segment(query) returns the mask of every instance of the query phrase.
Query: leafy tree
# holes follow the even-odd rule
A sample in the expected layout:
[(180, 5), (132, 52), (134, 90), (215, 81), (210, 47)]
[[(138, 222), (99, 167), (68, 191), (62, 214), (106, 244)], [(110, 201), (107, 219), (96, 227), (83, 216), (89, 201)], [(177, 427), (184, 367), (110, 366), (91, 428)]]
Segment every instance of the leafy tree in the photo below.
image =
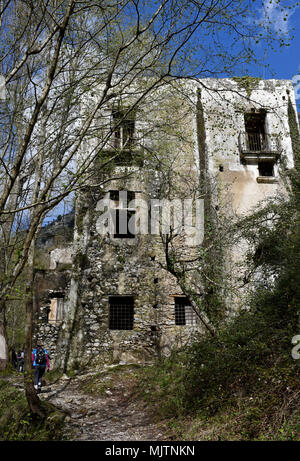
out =
[[(109, 2), (42, 0), (32, 1), (3, 0), (0, 5), (1, 71), (5, 78), (7, 98), (1, 107), (0, 217), (2, 250), (5, 260), (4, 275), (1, 281), (0, 301), (1, 313), (5, 312), (6, 300), (27, 265), (32, 269), (27, 289), (26, 316), (26, 371), (31, 371), (31, 360), (33, 265), (36, 238), (47, 213), (73, 192), (82, 187), (89, 177), (94, 160), (111, 144), (113, 130), (106, 109), (115, 101), (120, 99), (133, 110), (156, 88), (180, 76), (210, 76), (231, 70), (254, 58), (254, 48), (248, 44), (252, 40), (274, 40), (271, 29), (265, 18), (261, 25), (248, 20), (254, 7), (252, 2), (241, 0), (226, 1), (166, 0), (149, 5), (145, 1), (127, 0)], [(25, 387), (32, 412), (42, 414), (32, 386), (28, 380)], [(17, 248), (17, 230), (26, 217), (27, 225), (21, 248)]]

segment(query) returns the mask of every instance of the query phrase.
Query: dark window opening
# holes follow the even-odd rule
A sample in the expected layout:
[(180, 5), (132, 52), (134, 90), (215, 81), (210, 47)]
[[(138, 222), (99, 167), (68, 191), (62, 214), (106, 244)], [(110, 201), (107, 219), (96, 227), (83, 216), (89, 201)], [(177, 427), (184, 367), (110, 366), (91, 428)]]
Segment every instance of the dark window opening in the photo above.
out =
[(111, 211), (113, 221), (114, 231), (113, 238), (135, 238), (135, 220), (134, 218), (136, 210), (133, 208), (129, 208), (131, 201), (135, 200), (135, 192), (131, 191), (126, 191), (126, 194), (120, 194), (120, 191), (112, 190), (110, 193), (110, 200), (117, 202), (118, 208), (112, 208)]
[[(123, 200), (126, 209), (129, 205), (131, 201), (135, 200), (135, 192), (133, 191), (124, 191), (114, 190), (110, 190), (109, 193), (110, 200), (118, 202), (121, 200)], [(121, 195), (120, 193), (121, 191)]]
[(247, 147), (248, 150), (254, 152), (265, 150), (266, 148), (265, 123), (266, 115), (265, 111), (258, 113), (249, 113), (244, 115)]
[(119, 191), (117, 190), (110, 190), (109, 192), (110, 196), (110, 200), (115, 201), (119, 201)]
[(113, 233), (114, 238), (135, 238), (135, 233), (134, 224), (133, 220), (131, 226), (129, 226), (129, 222), (131, 218), (135, 216), (135, 211), (126, 209), (116, 209), (113, 214), (114, 234)]
[(113, 132), (114, 136), (113, 139), (114, 149), (126, 149), (130, 150), (134, 143), (135, 121), (134, 116), (131, 112), (126, 115), (127, 110), (114, 109), (112, 113), (113, 119)]
[(260, 162), (258, 165), (259, 172), (259, 176), (274, 176), (274, 167), (272, 162)]
[(196, 314), (186, 297), (175, 297), (175, 324), (180, 326), (187, 325), (196, 325), (198, 321), (197, 315)]
[(114, 330), (132, 330), (134, 321), (134, 301), (133, 297), (129, 296), (120, 296), (116, 297), (110, 297), (109, 300), (110, 305), (109, 310), (109, 329)]
[(49, 293), (49, 299), (56, 298), (63, 298), (65, 297), (63, 292), (59, 291), (53, 291)]

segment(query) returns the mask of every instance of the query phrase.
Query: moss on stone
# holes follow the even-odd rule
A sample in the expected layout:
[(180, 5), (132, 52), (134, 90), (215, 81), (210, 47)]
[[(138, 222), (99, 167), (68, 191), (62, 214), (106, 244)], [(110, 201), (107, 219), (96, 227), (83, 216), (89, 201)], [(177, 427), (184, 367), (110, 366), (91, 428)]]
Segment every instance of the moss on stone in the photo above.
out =
[(250, 98), (252, 92), (258, 85), (261, 80), (261, 78), (254, 77), (248, 76), (243, 76), (241, 77), (233, 77), (233, 80), (237, 83), (239, 87), (245, 90), (247, 94), (247, 97)]

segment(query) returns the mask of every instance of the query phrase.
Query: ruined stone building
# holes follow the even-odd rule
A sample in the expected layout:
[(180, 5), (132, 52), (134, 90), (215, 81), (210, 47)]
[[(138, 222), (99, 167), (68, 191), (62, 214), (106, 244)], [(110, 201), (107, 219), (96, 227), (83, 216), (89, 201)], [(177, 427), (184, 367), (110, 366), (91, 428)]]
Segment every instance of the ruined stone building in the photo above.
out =
[[(204, 328), (177, 280), (166, 267), (166, 240), (172, 233), (177, 235), (169, 248), (183, 259), (198, 252), (204, 237), (203, 216), (208, 198), (215, 211), (227, 207), (236, 215), (242, 216), (263, 200), (285, 193), (284, 173), (293, 166), (293, 157), (289, 116), (289, 109), (295, 110), (293, 86), (290, 81), (237, 78), (220, 80), (212, 79), (177, 84), (160, 90), (153, 96), (132, 111), (128, 110), (128, 101), (115, 101), (95, 122), (95, 127), (99, 126), (99, 135), (104, 136), (108, 125), (112, 131), (110, 141), (94, 163), (87, 185), (78, 195), (75, 216), (74, 241), (65, 247), (52, 250), (49, 269), (38, 274), (36, 299), (39, 323), (38, 332), (57, 364), (61, 364), (61, 358), (66, 357), (72, 366), (90, 361), (138, 361), (151, 360), (159, 354), (167, 354), (175, 346), (184, 347), (196, 332), (203, 332)], [(155, 232), (151, 226), (163, 224), (161, 220), (154, 221), (155, 206), (162, 207), (161, 199), (168, 199), (172, 204), (185, 203), (192, 207), (191, 233), (186, 227), (182, 234), (175, 229)], [(244, 248), (237, 248), (230, 257), (233, 261), (241, 257)], [(111, 221), (103, 219), (109, 207), (109, 203), (113, 210)], [(192, 206), (198, 196), (199, 204), (198, 215)]]

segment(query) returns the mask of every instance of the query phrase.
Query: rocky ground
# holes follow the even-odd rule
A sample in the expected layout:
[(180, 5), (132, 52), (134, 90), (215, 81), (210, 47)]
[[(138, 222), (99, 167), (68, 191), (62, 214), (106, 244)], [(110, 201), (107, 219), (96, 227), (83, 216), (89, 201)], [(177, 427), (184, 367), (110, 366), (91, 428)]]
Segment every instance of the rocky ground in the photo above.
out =
[(162, 441), (168, 440), (165, 428), (161, 425), (157, 425), (152, 421), (146, 406), (138, 399), (133, 398), (132, 391), (132, 382), (127, 371), (127, 379), (119, 379), (119, 373), (112, 377), (104, 371), (100, 372), (84, 374), (71, 378), (64, 376), (56, 382), (51, 384), (47, 383), (47, 377), (39, 398), (48, 401), (67, 412), (65, 436), (68, 440), (77, 441)]

